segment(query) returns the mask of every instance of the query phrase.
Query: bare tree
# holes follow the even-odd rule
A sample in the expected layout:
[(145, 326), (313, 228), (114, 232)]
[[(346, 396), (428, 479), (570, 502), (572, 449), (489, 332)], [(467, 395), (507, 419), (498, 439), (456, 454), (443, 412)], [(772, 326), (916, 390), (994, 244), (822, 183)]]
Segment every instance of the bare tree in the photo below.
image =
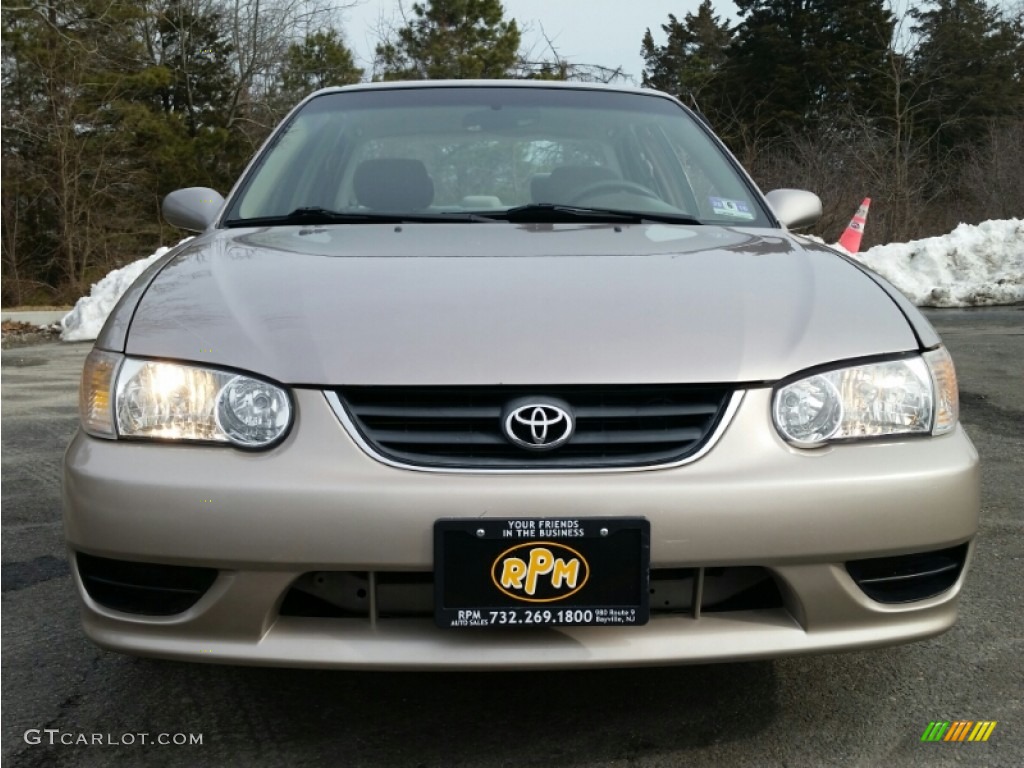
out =
[(965, 193), (972, 207), (971, 218), (979, 220), (994, 218), (1018, 218), (1024, 215), (1024, 186), (1021, 182), (1022, 169), (1024, 165), (1024, 117), (990, 122), (986, 141), (981, 145), (972, 149), (964, 166), (962, 176)]
[(144, 16), (142, 33), (154, 63), (173, 66), (186, 75), (185, 82), (191, 82), (189, 75), (197, 62), (187, 56), (188, 46), (180, 46), (174, 62), (162, 62), (159, 49), (154, 43), (157, 33), (154, 27), (157, 19), (169, 25), (182, 39), (197, 36), (196, 26), (217, 19), (217, 37), (224, 41), (232, 75), (221, 117), (227, 130), (242, 129), (259, 142), (280, 116), (278, 108), (271, 104), (278, 75), (290, 46), (304, 40), (310, 32), (337, 27), (342, 13), (357, 4), (354, 0), (345, 4), (329, 0), (145, 0), (151, 12)]
[(625, 72), (622, 66), (612, 67), (598, 64), (572, 63), (561, 55), (553, 40), (540, 24), (540, 32), (547, 52), (537, 55), (534, 48), (520, 51), (517, 77), (525, 79), (544, 79), (586, 82), (593, 82), (609, 84), (618, 82), (635, 83), (635, 77)]
[[(224, 15), (230, 41), (232, 45), (236, 80), (228, 109), (228, 127), (232, 126), (238, 121), (254, 122), (260, 129), (267, 129), (267, 102), (273, 91), (273, 81), (290, 45), (301, 41), (313, 30), (336, 26), (340, 13), (356, 3), (339, 3), (326, 0), (213, 0)], [(271, 113), (269, 117), (272, 122), (277, 116)]]

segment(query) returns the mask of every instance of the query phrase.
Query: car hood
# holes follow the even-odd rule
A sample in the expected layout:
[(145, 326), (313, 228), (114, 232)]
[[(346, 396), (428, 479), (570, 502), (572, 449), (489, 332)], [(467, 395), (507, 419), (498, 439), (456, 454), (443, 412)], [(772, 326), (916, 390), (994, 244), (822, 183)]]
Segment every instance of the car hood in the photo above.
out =
[(802, 242), (780, 230), (654, 225), (520, 225), (480, 224), (363, 225), (217, 230), (192, 241), (166, 263), (137, 303), (124, 347), (129, 354), (196, 361), (254, 372), (284, 383), (315, 385), (634, 383), (772, 381), (809, 367), (844, 359), (917, 349), (915, 334), (896, 304), (873, 280), (831, 250)]

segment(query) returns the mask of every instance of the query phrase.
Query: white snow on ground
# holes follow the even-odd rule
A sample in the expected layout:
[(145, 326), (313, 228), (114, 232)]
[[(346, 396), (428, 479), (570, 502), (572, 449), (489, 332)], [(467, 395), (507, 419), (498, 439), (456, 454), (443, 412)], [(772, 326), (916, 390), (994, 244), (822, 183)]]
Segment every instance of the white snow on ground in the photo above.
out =
[(910, 242), (879, 245), (853, 257), (888, 279), (918, 306), (937, 307), (983, 306), (1024, 303), (1024, 219), (986, 221), (978, 225), (961, 224), (949, 234)]
[(146, 268), (169, 250), (169, 247), (160, 247), (153, 254), (111, 272), (98, 282), (92, 285), (90, 295), (79, 299), (72, 310), (61, 319), (61, 340), (70, 342), (96, 339), (107, 317), (121, 297)]
[[(940, 307), (958, 307), (1024, 303), (1024, 219), (986, 221), (978, 225), (961, 224), (951, 234), (909, 242), (877, 246), (853, 257), (889, 280), (919, 306)], [(147, 266), (168, 251), (162, 246), (152, 255), (114, 271), (92, 286), (90, 296), (79, 299), (72, 311), (61, 320), (63, 341), (95, 340), (109, 314), (121, 296)]]

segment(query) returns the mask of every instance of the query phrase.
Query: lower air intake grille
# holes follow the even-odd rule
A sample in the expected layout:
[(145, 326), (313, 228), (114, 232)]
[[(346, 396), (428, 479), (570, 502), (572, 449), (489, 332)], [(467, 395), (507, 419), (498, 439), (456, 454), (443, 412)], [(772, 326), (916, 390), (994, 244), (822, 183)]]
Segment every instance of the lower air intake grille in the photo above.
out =
[(851, 561), (846, 564), (850, 575), (867, 596), (881, 603), (903, 603), (926, 599), (946, 591), (956, 583), (964, 566), (968, 548), (967, 543), (950, 549), (908, 555)]
[(117, 560), (76, 553), (78, 570), (85, 590), (94, 601), (109, 609), (140, 615), (162, 616), (180, 613), (193, 606), (214, 582), (218, 573), (217, 569), (207, 568), (165, 565)]
[[(433, 574), (428, 572), (363, 572), (323, 571), (304, 574), (292, 584), (280, 607), (281, 616), (358, 619), (431, 618), (434, 613), (434, 589)], [(650, 572), (649, 593), (651, 615), (675, 614), (696, 619), (705, 614), (751, 611), (778, 611), (783, 609), (783, 600), (775, 580), (767, 569), (759, 567), (733, 567), (654, 569)]]
[[(354, 387), (345, 387), (334, 392), (362, 440), (378, 455), (398, 463), (423, 467), (477, 469), (566, 469), (642, 467), (673, 463), (694, 455), (711, 437), (723, 416), (734, 390), (717, 386), (656, 385), (620, 385), (612, 386)], [(511, 442), (503, 428), (510, 404), (531, 402), (532, 397), (543, 403), (553, 399), (568, 406), (576, 426), (570, 439), (558, 448), (543, 452), (529, 451)]]

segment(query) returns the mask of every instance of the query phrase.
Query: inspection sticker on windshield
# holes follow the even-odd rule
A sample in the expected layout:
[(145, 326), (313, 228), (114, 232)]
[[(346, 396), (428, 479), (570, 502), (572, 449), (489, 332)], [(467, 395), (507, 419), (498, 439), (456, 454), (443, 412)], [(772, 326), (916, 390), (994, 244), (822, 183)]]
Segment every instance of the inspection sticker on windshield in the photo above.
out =
[(648, 622), (649, 521), (639, 518), (564, 518), (476, 519), (439, 520), (435, 524), (435, 619), (441, 628), (580, 626), (638, 626)]
[(714, 215), (727, 216), (749, 220), (755, 219), (756, 217), (747, 201), (739, 200), (734, 200), (716, 197), (710, 197), (709, 199)]

